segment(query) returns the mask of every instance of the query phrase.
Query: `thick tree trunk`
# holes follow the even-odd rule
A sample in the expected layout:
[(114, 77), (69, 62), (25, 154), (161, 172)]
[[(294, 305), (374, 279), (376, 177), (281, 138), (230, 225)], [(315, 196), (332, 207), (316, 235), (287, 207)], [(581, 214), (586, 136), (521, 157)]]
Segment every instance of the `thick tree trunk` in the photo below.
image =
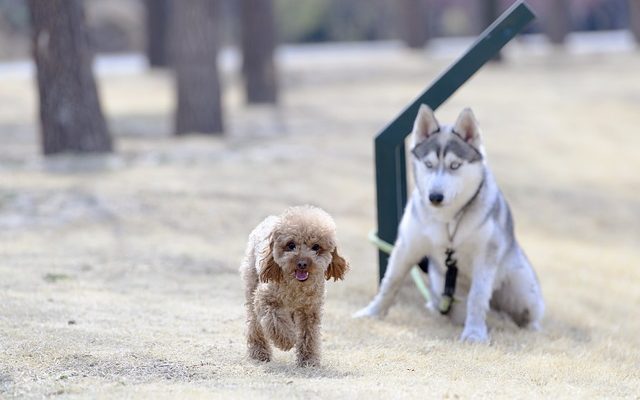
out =
[[(476, 2), (477, 11), (476, 9), (477, 17), (475, 23), (475, 33), (480, 34), (496, 20), (500, 14), (499, 3), (501, 3), (497, 0), (482, 0)], [(502, 61), (502, 53), (498, 52), (492, 59), (494, 61)]]
[(400, 17), (402, 38), (408, 47), (414, 49), (419, 49), (424, 47), (430, 38), (429, 4), (429, 0), (401, 0), (399, 4), (401, 13)]
[(37, 69), (37, 78), (40, 100), (41, 133), (44, 155), (63, 152), (108, 152), (112, 150), (112, 144), (101, 109), (95, 81), (92, 72), (92, 57), (88, 44), (87, 30), (84, 19), (84, 12), (81, 0), (29, 0), (32, 24), (33, 54)]
[(168, 47), (167, 42), (169, 27), (169, 0), (145, 0), (146, 16), (146, 51), (149, 65), (153, 67), (166, 67), (168, 64)]
[(177, 91), (176, 134), (182, 134), (194, 132), (203, 133), (223, 133), (223, 125), (220, 81), (218, 71), (217, 59), (219, 34), (216, 16), (220, 6), (219, 0), (173, 0), (171, 28), (173, 33), (171, 59), (175, 70)]
[(629, 16), (630, 28), (635, 38), (636, 42), (640, 43), (640, 0), (628, 0), (629, 4)]
[(246, 99), (248, 103), (277, 103), (278, 94), (276, 69), (274, 62), (274, 54), (276, 43), (276, 35), (274, 19), (273, 0), (241, 0), (241, 18), (243, 65), (246, 88)]
[(478, 19), (476, 23), (476, 33), (479, 33), (485, 30), (490, 24), (494, 22), (499, 15), (499, 0), (482, 0), (478, 2), (479, 6), (478, 15)]
[(547, 18), (546, 25), (546, 32), (551, 43), (558, 45), (563, 44), (570, 30), (571, 24), (571, 20), (569, 4), (567, 0), (554, 0), (548, 2)]

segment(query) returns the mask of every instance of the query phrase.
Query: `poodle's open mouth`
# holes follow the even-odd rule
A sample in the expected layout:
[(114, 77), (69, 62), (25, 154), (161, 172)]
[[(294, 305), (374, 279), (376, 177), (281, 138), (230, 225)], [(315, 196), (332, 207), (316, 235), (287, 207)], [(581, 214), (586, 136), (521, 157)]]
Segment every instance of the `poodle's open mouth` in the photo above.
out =
[(309, 276), (309, 272), (306, 270), (296, 269), (295, 272), (295, 277), (297, 280), (302, 282), (303, 281), (307, 280)]

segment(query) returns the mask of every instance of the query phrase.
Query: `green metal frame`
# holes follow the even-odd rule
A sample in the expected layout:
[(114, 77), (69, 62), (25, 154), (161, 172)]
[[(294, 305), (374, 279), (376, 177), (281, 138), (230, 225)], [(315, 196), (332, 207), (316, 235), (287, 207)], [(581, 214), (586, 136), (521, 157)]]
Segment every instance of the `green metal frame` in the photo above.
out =
[[(378, 237), (389, 243), (394, 243), (397, 235), (397, 229), (407, 201), (407, 188), (406, 163), (404, 139), (411, 132), (414, 119), (421, 104), (426, 104), (435, 110), (445, 101), (488, 61), (498, 54), (501, 48), (518, 34), (535, 17), (532, 11), (524, 1), (517, 1), (483, 32), (472, 46), (446, 71), (439, 77), (378, 135), (375, 140), (375, 154)], [(383, 278), (388, 262), (388, 254), (379, 250), (379, 278)]]

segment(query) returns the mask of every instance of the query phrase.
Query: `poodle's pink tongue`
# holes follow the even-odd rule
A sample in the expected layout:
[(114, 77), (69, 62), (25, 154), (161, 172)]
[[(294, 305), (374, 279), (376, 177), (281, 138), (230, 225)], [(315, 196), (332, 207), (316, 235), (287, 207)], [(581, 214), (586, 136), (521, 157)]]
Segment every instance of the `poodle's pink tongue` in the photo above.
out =
[(305, 281), (308, 277), (309, 276), (309, 272), (307, 271), (296, 269), (295, 274), (296, 279), (300, 281)]

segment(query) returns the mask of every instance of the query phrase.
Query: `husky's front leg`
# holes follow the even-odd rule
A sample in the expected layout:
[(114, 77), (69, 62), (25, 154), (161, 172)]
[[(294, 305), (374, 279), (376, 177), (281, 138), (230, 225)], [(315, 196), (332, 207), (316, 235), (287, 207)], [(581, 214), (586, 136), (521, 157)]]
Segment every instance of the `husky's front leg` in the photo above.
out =
[(385, 317), (406, 276), (410, 269), (417, 261), (406, 241), (401, 236), (397, 241), (390, 257), (387, 270), (381, 284), (380, 290), (368, 306), (355, 313), (353, 318), (372, 317), (381, 318)]
[(476, 264), (473, 269), (471, 285), (467, 300), (467, 313), (463, 331), (461, 335), (461, 340), (469, 342), (487, 342), (489, 338), (486, 323), (486, 317), (490, 301), (493, 291), (493, 287), (496, 274), (496, 268), (487, 264)]

